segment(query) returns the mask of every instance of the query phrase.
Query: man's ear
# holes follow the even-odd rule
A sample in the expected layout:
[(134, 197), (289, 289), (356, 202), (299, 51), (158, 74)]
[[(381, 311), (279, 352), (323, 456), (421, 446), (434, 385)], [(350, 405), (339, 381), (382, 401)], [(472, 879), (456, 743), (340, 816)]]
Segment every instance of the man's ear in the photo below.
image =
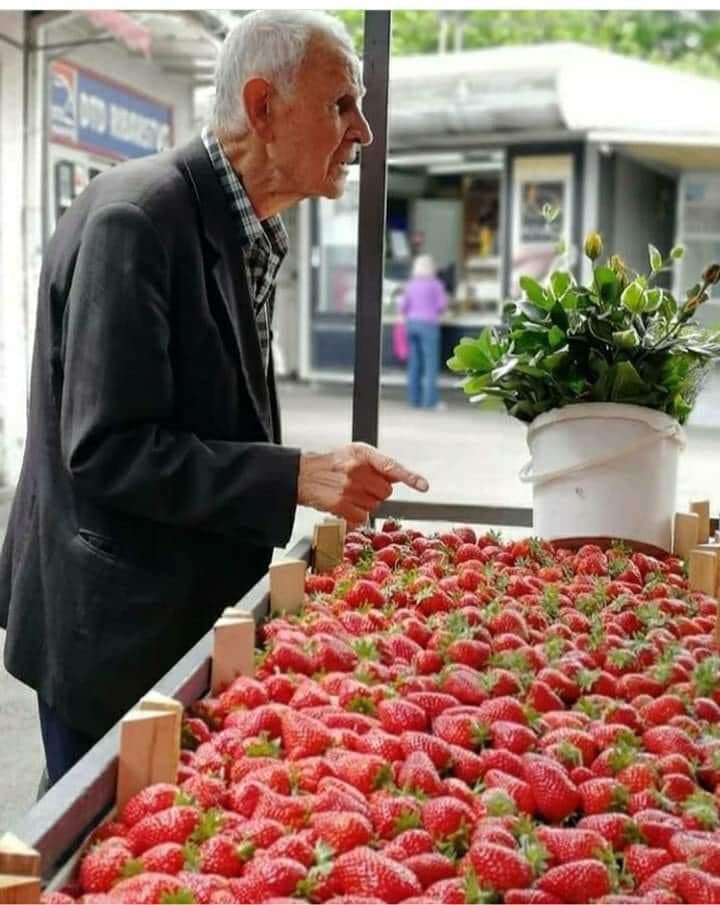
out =
[(272, 85), (264, 79), (259, 77), (253, 77), (246, 82), (243, 89), (243, 97), (248, 123), (252, 131), (256, 133), (262, 141), (271, 141), (273, 137), (270, 110), (270, 101), (272, 93)]

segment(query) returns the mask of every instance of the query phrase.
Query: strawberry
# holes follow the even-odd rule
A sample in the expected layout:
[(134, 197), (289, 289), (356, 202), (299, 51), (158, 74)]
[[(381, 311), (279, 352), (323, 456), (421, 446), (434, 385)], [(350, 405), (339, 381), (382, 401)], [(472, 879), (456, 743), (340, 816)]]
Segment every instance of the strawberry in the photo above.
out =
[(539, 889), (531, 888), (533, 889), (513, 889), (505, 893), (503, 901), (509, 905), (557, 905), (556, 899)]
[(305, 866), (289, 858), (258, 858), (251, 862), (240, 880), (230, 881), (235, 902), (255, 903), (287, 896), (292, 896), (307, 873)]
[(381, 588), (377, 583), (364, 579), (358, 579), (345, 594), (343, 599), (347, 606), (355, 609), (368, 604), (373, 607), (382, 608), (385, 604), (385, 598)]
[(696, 745), (684, 731), (670, 726), (657, 726), (646, 731), (642, 737), (643, 745), (647, 751), (662, 756), (669, 754), (680, 754), (690, 760), (699, 758), (699, 751)]
[(457, 870), (453, 861), (438, 852), (430, 852), (411, 856), (403, 861), (403, 865), (413, 871), (424, 890), (433, 884), (456, 876)]
[(664, 694), (643, 706), (640, 710), (640, 716), (645, 723), (652, 726), (656, 726), (663, 725), (669, 722), (672, 717), (685, 713), (685, 705), (683, 701), (679, 696), (672, 694)]
[(278, 821), (288, 828), (301, 829), (306, 823), (313, 804), (311, 796), (290, 796), (278, 794), (267, 788), (262, 788), (252, 814), (254, 818), (268, 818)]
[(214, 776), (201, 773), (197, 773), (190, 777), (182, 783), (181, 788), (182, 792), (196, 803), (198, 807), (204, 810), (217, 807), (221, 804), (226, 790), (225, 780)]
[(341, 854), (355, 847), (367, 845), (373, 834), (373, 827), (369, 820), (356, 812), (329, 812), (325, 813), (316, 813), (311, 816), (309, 824), (317, 838), (332, 848), (335, 854)]
[(422, 888), (415, 874), (408, 868), (366, 847), (359, 847), (337, 858), (328, 877), (328, 886), (338, 894), (353, 897), (352, 901), (357, 901), (356, 896), (372, 896), (389, 903), (397, 903), (412, 896), (419, 896), (422, 892)]
[(509, 751), (516, 754), (523, 754), (535, 746), (537, 740), (533, 731), (527, 727), (514, 722), (497, 720), (487, 728), (494, 747)]
[(266, 688), (258, 680), (245, 676), (238, 676), (219, 696), (219, 704), (222, 709), (229, 711), (235, 709), (245, 709), (250, 710), (267, 703), (269, 700)]
[(422, 807), (422, 825), (436, 841), (446, 839), (459, 833), (469, 833), (475, 821), (475, 815), (471, 807), (467, 804), (449, 796), (440, 796), (424, 803)]
[(638, 886), (663, 867), (673, 861), (672, 856), (662, 848), (653, 848), (640, 844), (631, 844), (624, 849), (624, 868), (631, 873), (635, 879), (635, 885)]
[(391, 795), (384, 791), (374, 792), (370, 797), (370, 818), (377, 834), (382, 838), (390, 839), (407, 830), (421, 827), (421, 810), (420, 805), (414, 797), (406, 795)]
[(213, 874), (229, 878), (240, 876), (243, 871), (245, 862), (251, 858), (255, 847), (250, 843), (238, 844), (230, 836), (220, 833), (203, 842), (199, 849), (199, 865), (202, 872), (208, 874)]
[(460, 667), (448, 669), (440, 678), (440, 685), (443, 692), (453, 697), (462, 704), (471, 705), (478, 705), (487, 700), (488, 696), (481, 683), (479, 675), (474, 671)]
[(526, 755), (524, 759), (525, 778), (532, 790), (536, 805), (536, 812), (550, 822), (561, 822), (579, 808), (580, 796), (576, 787), (563, 768), (548, 758), (537, 755)]
[(696, 835), (686, 832), (677, 832), (671, 838), (668, 845), (668, 850), (675, 859), (690, 862), (697, 868), (720, 877), (720, 839), (714, 839), (710, 834), (700, 834)]
[(562, 708), (563, 704), (562, 700), (548, 684), (536, 678), (527, 689), (526, 702), (538, 712), (541, 713)]
[(638, 812), (634, 815), (634, 819), (643, 840), (651, 847), (668, 849), (671, 838), (684, 827), (681, 819), (655, 809), (647, 809)]
[(590, 829), (598, 832), (616, 850), (622, 850), (627, 844), (640, 838), (638, 826), (633, 819), (622, 813), (602, 813), (584, 817), (578, 822), (578, 827), (582, 829)]
[(316, 858), (316, 852), (310, 841), (314, 838), (310, 835), (304, 837), (302, 833), (283, 836), (279, 838), (269, 846), (258, 852), (258, 856), (273, 858), (289, 858), (299, 862), (308, 868), (314, 865)]
[(678, 893), (682, 896), (684, 901), (690, 903), (720, 903), (720, 879), (697, 869), (685, 867), (677, 873), (675, 887)]
[(507, 793), (513, 800), (520, 811), (529, 814), (533, 814), (537, 808), (532, 788), (527, 782), (505, 773), (501, 770), (491, 769), (485, 775), (485, 785), (487, 789), (499, 789)]
[(178, 786), (168, 783), (156, 783), (145, 788), (131, 797), (123, 808), (119, 819), (130, 828), (145, 817), (175, 805), (179, 790)]
[(428, 721), (426, 713), (421, 707), (407, 700), (396, 698), (380, 701), (377, 707), (377, 715), (384, 730), (392, 735), (399, 735), (405, 731), (422, 731), (426, 729)]
[[(146, 872), (121, 881), (114, 886), (107, 894), (106, 901), (120, 905), (124, 903), (134, 903), (134, 905), (151, 905), (158, 902), (169, 901), (171, 896), (176, 897), (183, 891), (183, 886), (178, 877), (160, 873)], [(92, 902), (97, 902), (98, 898), (93, 898)]]
[(578, 790), (581, 798), (581, 806), (584, 813), (588, 815), (597, 814), (603, 814), (609, 811), (626, 809), (628, 801), (628, 792), (618, 781), (608, 777), (601, 777), (589, 780), (581, 785)]
[(450, 644), (446, 653), (447, 659), (451, 662), (464, 665), (474, 669), (481, 670), (486, 664), (490, 656), (491, 652), (490, 646), (484, 642), (470, 639), (458, 639)]
[(542, 843), (555, 863), (561, 864), (591, 858), (598, 858), (606, 853), (609, 847), (606, 839), (599, 833), (593, 830), (576, 828), (554, 827), (539, 825), (536, 831), (537, 840)]
[(384, 856), (401, 862), (414, 855), (424, 854), (432, 852), (434, 848), (434, 841), (430, 833), (423, 829), (410, 829), (401, 833), (383, 846), (382, 851)]
[(491, 699), (486, 701), (479, 706), (478, 711), (478, 722), (491, 724), (497, 721), (512, 722), (527, 726), (527, 718), (521, 704), (513, 697), (505, 696)]
[(529, 863), (520, 853), (492, 843), (485, 843), (471, 846), (467, 856), (468, 860), (472, 867), (481, 886), (488, 887), (497, 893), (501, 893), (514, 888), (524, 888), (530, 885), (532, 878), (532, 871)]
[(401, 740), (402, 757), (408, 757), (416, 751), (422, 751), (428, 756), (438, 770), (443, 770), (449, 766), (453, 756), (453, 747), (443, 740), (427, 733), (410, 731), (402, 733)]
[(451, 745), (471, 750), (481, 746), (488, 735), (486, 727), (482, 726), (477, 717), (466, 712), (458, 713), (454, 712), (456, 708), (441, 713), (433, 722), (433, 733)]
[[(401, 740), (395, 736), (381, 730), (374, 728), (359, 737), (354, 747), (357, 752), (378, 755), (389, 763), (403, 759), (404, 755)], [(432, 737), (423, 734), (427, 739)]]
[(145, 871), (177, 875), (184, 868), (186, 852), (184, 847), (178, 843), (162, 843), (148, 850), (140, 857), (139, 861)]
[(243, 852), (248, 852), (248, 847), (244, 844), (248, 842), (252, 848), (264, 849), (274, 844), (285, 832), (285, 827), (280, 821), (267, 818), (258, 818), (247, 820), (239, 820), (237, 827), (229, 827), (227, 822), (223, 823), (222, 832), (232, 837), (234, 841), (243, 845)]
[(263, 668), (269, 671), (276, 671), (311, 676), (315, 671), (314, 658), (305, 653), (298, 645), (287, 642), (273, 642), (263, 662)]
[(398, 770), (397, 783), (403, 790), (416, 793), (420, 792), (430, 796), (437, 796), (442, 790), (442, 783), (436, 768), (431, 759), (423, 751), (417, 751), (410, 754)]
[(80, 864), (79, 881), (84, 893), (103, 893), (108, 892), (118, 879), (123, 878), (123, 869), (128, 862), (132, 860), (133, 854), (129, 847), (121, 839), (111, 838), (96, 844), (83, 858)]
[(583, 903), (602, 898), (610, 892), (610, 879), (608, 871), (604, 864), (592, 859), (585, 859), (566, 864), (562, 864), (550, 869), (537, 880), (537, 887), (560, 901), (567, 903)]
[(334, 743), (333, 734), (319, 721), (301, 713), (289, 711), (282, 715), (281, 719), (283, 747), (289, 759), (297, 760), (305, 757), (322, 754)]
[(161, 843), (168, 842), (176, 842), (182, 844), (186, 841), (197, 825), (200, 818), (200, 812), (193, 807), (183, 806), (174, 806), (165, 810), (146, 816), (132, 826), (127, 836), (128, 845), (136, 856)]
[(388, 765), (381, 757), (342, 751), (334, 749), (334, 755), (331, 763), (338, 777), (361, 792), (366, 795), (385, 784), (390, 777)]

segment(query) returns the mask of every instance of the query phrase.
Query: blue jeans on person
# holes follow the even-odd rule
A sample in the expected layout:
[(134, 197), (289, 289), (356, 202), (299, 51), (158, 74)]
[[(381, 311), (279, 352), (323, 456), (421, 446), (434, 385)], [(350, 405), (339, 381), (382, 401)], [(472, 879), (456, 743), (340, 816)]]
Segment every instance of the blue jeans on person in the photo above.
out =
[(437, 385), (439, 365), (440, 341), (440, 328), (438, 323), (415, 320), (409, 320), (407, 324), (407, 333), (409, 349), (408, 372), (408, 400), (411, 406), (433, 408), (438, 404), (438, 392)]
[(65, 724), (53, 709), (38, 697), (38, 706), (41, 732), (46, 761), (47, 778), (43, 777), (38, 794), (38, 798), (60, 779), (95, 743), (95, 739)]

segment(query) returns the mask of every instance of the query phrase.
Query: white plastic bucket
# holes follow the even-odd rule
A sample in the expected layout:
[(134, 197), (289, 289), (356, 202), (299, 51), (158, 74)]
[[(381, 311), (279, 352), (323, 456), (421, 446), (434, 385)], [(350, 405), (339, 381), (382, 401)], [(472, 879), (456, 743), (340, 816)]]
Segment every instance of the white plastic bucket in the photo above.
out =
[(666, 550), (671, 549), (673, 519), (675, 508), (679, 453), (685, 444), (685, 434), (679, 423), (666, 414), (639, 406), (614, 403), (572, 404), (540, 415), (528, 427), (527, 441), (532, 458), (521, 470), (520, 480), (533, 485), (534, 530), (541, 537), (552, 540), (579, 538), (616, 538), (646, 544)]

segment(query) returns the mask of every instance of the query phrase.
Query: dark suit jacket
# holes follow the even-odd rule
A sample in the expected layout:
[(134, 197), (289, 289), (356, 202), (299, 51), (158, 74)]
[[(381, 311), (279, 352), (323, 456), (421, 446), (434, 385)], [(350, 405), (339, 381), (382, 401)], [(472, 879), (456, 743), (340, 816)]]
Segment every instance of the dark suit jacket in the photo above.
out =
[(70, 726), (99, 737), (209, 628), (224, 606), (237, 600), (267, 569), (273, 546), (285, 546), (291, 533), (296, 504), (299, 451), (281, 447), (274, 379), (265, 375), (236, 226), (200, 138), (181, 148), (120, 166), (94, 179), (61, 220), (46, 252), (40, 281), (26, 450), (0, 561), (0, 624), (7, 629), (5, 664), (11, 673), (32, 687)]

